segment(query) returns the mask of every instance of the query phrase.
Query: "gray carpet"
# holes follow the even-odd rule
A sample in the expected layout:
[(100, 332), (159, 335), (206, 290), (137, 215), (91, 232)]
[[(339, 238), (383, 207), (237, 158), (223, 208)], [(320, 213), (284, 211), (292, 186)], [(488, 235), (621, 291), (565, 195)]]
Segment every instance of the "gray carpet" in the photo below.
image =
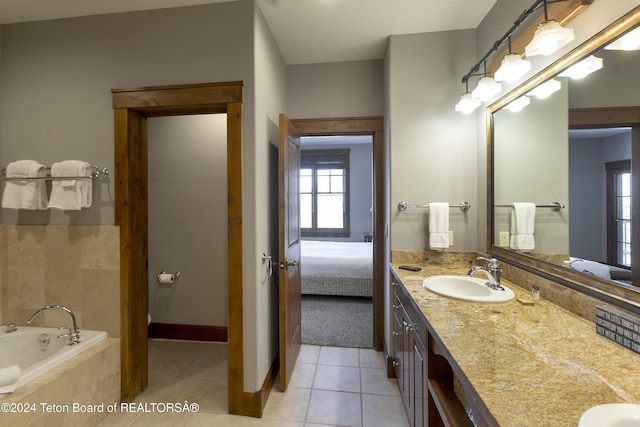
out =
[(302, 344), (359, 348), (373, 348), (373, 311), (371, 298), (355, 297), (302, 295)]

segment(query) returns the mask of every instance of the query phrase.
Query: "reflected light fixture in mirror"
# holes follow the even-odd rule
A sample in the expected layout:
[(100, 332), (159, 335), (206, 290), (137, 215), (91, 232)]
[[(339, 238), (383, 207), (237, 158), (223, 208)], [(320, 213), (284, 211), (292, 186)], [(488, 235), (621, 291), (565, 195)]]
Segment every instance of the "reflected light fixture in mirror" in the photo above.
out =
[(539, 99), (543, 99), (547, 98), (552, 94), (560, 90), (562, 85), (560, 81), (555, 79), (551, 79), (536, 87), (532, 90), (527, 93), (527, 95), (534, 96)]
[(564, 71), (559, 74), (559, 76), (564, 77), (568, 77), (575, 80), (579, 80), (596, 71), (601, 69), (603, 66), (603, 62), (601, 58), (592, 55), (571, 66)]
[(525, 52), (527, 57), (538, 55), (551, 55), (559, 49), (573, 40), (575, 36), (574, 35), (573, 29), (563, 27), (557, 21), (548, 19), (547, 6), (546, 0), (544, 2), (544, 14), (545, 18), (535, 31), (533, 38), (525, 48)]
[(622, 50), (627, 51), (640, 50), (640, 27), (633, 30), (626, 34), (622, 37), (614, 41), (605, 47), (606, 50)]
[(521, 96), (505, 106), (505, 108), (513, 112), (518, 112), (530, 104), (530, 100), (528, 96)]

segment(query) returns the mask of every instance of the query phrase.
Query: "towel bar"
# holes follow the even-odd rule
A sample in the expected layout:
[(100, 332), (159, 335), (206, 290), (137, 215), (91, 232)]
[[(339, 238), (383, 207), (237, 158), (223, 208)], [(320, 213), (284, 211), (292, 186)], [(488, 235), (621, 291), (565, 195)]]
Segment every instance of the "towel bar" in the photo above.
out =
[[(553, 211), (558, 211), (565, 208), (565, 204), (564, 204), (554, 201), (549, 204), (543, 205), (536, 204), (536, 208), (549, 208)], [(495, 207), (512, 207), (512, 205), (504, 204), (496, 204)]]
[(93, 165), (94, 171), (91, 175), (83, 176), (61, 176), (53, 177), (49, 175), (41, 177), (6, 177), (6, 168), (1, 169), (2, 177), (1, 175), (0, 180), (5, 181), (11, 181), (18, 180), (16, 181), (31, 180), (48, 180), (81, 179), (103, 179), (108, 177), (110, 173), (108, 168), (104, 167), (102, 168), (96, 165)]
[[(403, 201), (398, 202), (398, 210), (403, 211), (409, 208), (429, 208), (429, 204), (410, 204)], [(471, 208), (471, 204), (465, 201), (458, 204), (450, 204), (450, 207), (457, 207), (463, 212), (467, 211)]]

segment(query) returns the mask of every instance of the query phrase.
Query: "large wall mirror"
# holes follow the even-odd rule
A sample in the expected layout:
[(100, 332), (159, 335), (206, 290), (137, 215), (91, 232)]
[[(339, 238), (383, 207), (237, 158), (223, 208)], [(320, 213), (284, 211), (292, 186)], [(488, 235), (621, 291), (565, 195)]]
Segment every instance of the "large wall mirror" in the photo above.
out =
[[(640, 312), (640, 49), (627, 50), (630, 38), (640, 39), (640, 8), (639, 6), (601, 32), (490, 106), (487, 125), (489, 185), (488, 190), (488, 249), (496, 257), (631, 310)], [(593, 60), (595, 71), (579, 79), (568, 76), (568, 72), (585, 65)], [(554, 89), (550, 95), (539, 97), (534, 93), (544, 87)], [(529, 102), (519, 110), (513, 107), (523, 99)]]

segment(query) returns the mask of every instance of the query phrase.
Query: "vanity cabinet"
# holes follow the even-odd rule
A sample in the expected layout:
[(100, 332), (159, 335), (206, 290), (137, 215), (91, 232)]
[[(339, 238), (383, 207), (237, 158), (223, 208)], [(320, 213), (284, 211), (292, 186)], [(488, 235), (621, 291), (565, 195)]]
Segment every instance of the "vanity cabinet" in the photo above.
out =
[(472, 426), (473, 424), (466, 415), (464, 408), (454, 391), (454, 378), (452, 368), (443, 355), (443, 351), (429, 330), (428, 321), (395, 273), (391, 268), (391, 303), (389, 319), (392, 323), (391, 328), (393, 339), (392, 363), (402, 399), (411, 427)]

